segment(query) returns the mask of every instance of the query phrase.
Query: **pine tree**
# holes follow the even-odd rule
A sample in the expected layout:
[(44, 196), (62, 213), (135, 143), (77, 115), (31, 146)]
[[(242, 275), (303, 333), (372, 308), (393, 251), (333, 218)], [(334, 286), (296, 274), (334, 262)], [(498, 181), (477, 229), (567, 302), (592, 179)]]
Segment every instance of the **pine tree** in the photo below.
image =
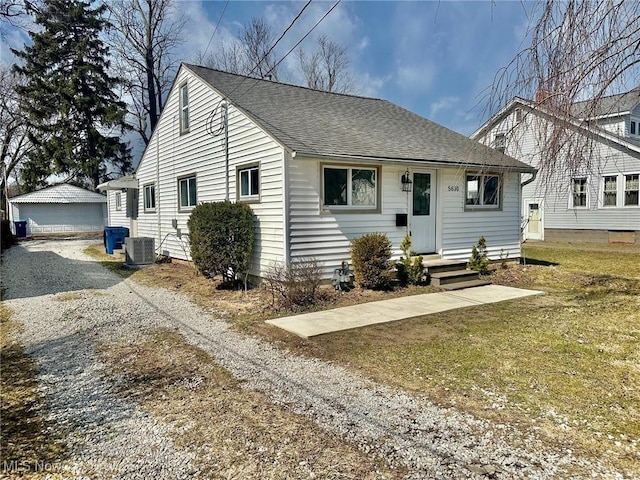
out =
[(41, 9), (35, 12), (35, 23), (43, 28), (39, 31), (29, 33), (33, 44), (15, 53), (24, 63), (13, 68), (25, 77), (25, 84), (16, 89), (32, 131), (30, 139), (34, 147), (22, 169), (24, 184), (30, 191), (45, 184), (50, 175), (63, 175), (69, 181), (94, 188), (105, 178), (109, 167), (122, 174), (131, 169), (130, 148), (118, 137), (125, 132), (126, 105), (113, 92), (120, 82), (109, 74), (108, 48), (99, 37), (108, 25), (103, 16), (105, 5), (92, 9), (88, 2), (76, 0), (45, 0)]

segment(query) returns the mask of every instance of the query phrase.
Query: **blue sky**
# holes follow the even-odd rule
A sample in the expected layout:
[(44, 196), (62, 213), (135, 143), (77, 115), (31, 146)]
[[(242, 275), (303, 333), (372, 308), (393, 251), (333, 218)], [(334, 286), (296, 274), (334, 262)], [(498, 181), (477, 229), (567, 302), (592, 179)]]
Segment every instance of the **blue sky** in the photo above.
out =
[[(471, 134), (484, 120), (481, 101), (483, 92), (489, 87), (500, 68), (505, 66), (524, 45), (523, 40), (529, 22), (527, 15), (534, 4), (520, 1), (398, 1), (392, 2), (343, 0), (302, 45), (310, 50), (318, 34), (325, 34), (338, 43), (348, 45), (352, 74), (358, 94), (387, 99), (421, 115), (466, 135)], [(264, 18), (278, 37), (304, 5), (303, 1), (230, 1), (212, 41), (211, 35), (225, 6), (225, 1), (178, 0), (180, 11), (189, 18), (184, 42), (177, 56), (186, 62), (195, 62), (196, 52), (203, 52), (210, 42), (209, 52), (239, 33), (243, 25), (255, 16)], [(277, 47), (276, 56), (279, 60), (316, 22), (335, 2), (314, 0)], [(0, 49), (0, 61), (5, 64), (14, 61), (8, 47), (21, 48), (25, 36), (11, 29), (4, 29), (5, 37)], [(302, 83), (293, 53), (283, 63), (290, 82)]]
[[(516, 1), (469, 1), (459, 2), (443, 1), (343, 1), (320, 25), (301, 46), (311, 48), (317, 35), (325, 34), (335, 41), (348, 46), (352, 72), (358, 94), (386, 99), (466, 135), (471, 134), (483, 121), (482, 105), (476, 106), (498, 71), (508, 63), (522, 47), (532, 3)], [(303, 6), (304, 2), (230, 1), (210, 49), (234, 35), (255, 15), (266, 19), (277, 35), (281, 33)], [(181, 2), (185, 12), (202, 24), (191, 29), (196, 37), (191, 44), (207, 44), (212, 30), (205, 25), (215, 26), (225, 5), (224, 1), (187, 1)], [(314, 1), (280, 44), (277, 57), (281, 58), (335, 2)], [(295, 68), (295, 54), (284, 61), (289, 70), (290, 81), (301, 81)]]

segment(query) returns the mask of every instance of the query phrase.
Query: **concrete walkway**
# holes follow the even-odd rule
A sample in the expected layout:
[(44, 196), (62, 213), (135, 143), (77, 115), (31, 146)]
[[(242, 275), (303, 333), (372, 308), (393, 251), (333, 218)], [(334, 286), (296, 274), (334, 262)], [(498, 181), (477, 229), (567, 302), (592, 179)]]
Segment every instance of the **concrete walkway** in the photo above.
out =
[(316, 312), (309, 313), (269, 320), (268, 323), (304, 338), (308, 338), (323, 334), (377, 324), (412, 318), (441, 312), (449, 310), (500, 302), (544, 293), (540, 291), (529, 290), (497, 285), (488, 285), (479, 287), (451, 291), (402, 297)]

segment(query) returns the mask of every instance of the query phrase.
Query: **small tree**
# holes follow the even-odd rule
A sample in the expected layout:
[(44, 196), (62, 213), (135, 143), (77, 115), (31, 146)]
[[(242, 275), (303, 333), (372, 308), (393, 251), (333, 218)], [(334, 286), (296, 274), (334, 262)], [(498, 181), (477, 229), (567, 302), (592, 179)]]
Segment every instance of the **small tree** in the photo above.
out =
[(488, 267), (490, 262), (487, 256), (486, 240), (482, 235), (478, 241), (477, 245), (472, 246), (472, 250), (471, 257), (468, 263), (468, 266), (470, 269), (478, 271), (480, 274), (485, 275), (489, 273)]
[(385, 234), (377, 233), (370, 233), (355, 239), (352, 244), (351, 255), (355, 278), (356, 282), (363, 288), (372, 289), (389, 289), (391, 282), (390, 260), (391, 256), (391, 242)]
[(424, 268), (422, 264), (423, 260), (423, 256), (416, 256), (416, 252), (411, 250), (411, 241), (409, 235), (405, 235), (400, 245), (400, 248), (403, 253), (399, 261), (396, 265), (399, 282), (403, 285), (413, 285), (422, 283), (424, 274)]
[(248, 204), (225, 202), (221, 202), (200, 204), (193, 210), (187, 223), (189, 230), (192, 260), (200, 272), (209, 278), (217, 274), (222, 275), (224, 282), (232, 282), (236, 280), (239, 273), (248, 272), (254, 239), (253, 213)]

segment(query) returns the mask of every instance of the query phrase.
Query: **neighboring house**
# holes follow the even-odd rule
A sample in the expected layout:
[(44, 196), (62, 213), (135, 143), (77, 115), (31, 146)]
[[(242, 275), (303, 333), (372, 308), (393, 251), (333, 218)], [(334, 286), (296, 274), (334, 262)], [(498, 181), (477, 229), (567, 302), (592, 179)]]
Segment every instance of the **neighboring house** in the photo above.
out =
[(256, 217), (256, 235), (250, 273), (262, 278), (275, 261), (290, 261), (311, 256), (323, 263), (326, 278), (345, 260), (350, 261), (350, 240), (372, 231), (388, 234), (398, 258), (400, 241), (409, 232), (415, 250), (420, 253), (433, 253), (449, 259), (467, 259), (480, 236), (486, 236), (491, 258), (520, 256), (520, 195), (521, 173), (533, 174), (534, 168), (384, 100), (332, 93), (241, 76), (182, 63), (169, 95), (160, 119), (135, 173), (140, 189), (135, 235), (154, 237), (158, 253), (189, 260), (188, 217), (198, 203), (227, 200), (250, 203)]
[(106, 196), (67, 184), (60, 184), (22, 195), (9, 199), (9, 219), (13, 222), (19, 220), (26, 221), (27, 235), (66, 233), (99, 232), (103, 230), (107, 216)]
[[(606, 97), (593, 108), (590, 102), (580, 102), (571, 106), (569, 118), (562, 119), (538, 102), (515, 98), (509, 104), (474, 133), (471, 138), (481, 141), (535, 167), (539, 166), (545, 132), (550, 132), (553, 125), (565, 124), (580, 142), (583, 138), (592, 155), (588, 166), (574, 174), (565, 173), (545, 177), (542, 166), (537, 180), (523, 187), (522, 215), (524, 240), (640, 243), (640, 88), (627, 93)], [(558, 171), (566, 171), (566, 159), (562, 155), (557, 158)]]

